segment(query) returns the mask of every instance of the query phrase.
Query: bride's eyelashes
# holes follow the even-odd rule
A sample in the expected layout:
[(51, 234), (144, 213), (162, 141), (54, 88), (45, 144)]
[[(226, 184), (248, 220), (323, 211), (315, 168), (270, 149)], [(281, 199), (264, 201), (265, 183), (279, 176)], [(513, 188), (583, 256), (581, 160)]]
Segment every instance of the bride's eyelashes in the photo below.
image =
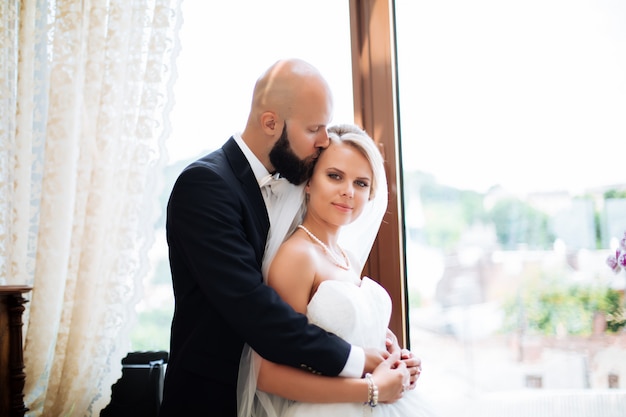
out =
[(336, 173), (332, 172), (334, 173), (328, 173), (327, 176), (332, 179), (335, 180), (341, 180), (342, 178), (340, 174)]
[[(361, 188), (368, 188), (370, 185), (370, 181), (366, 179), (355, 179), (354, 184)], [(335, 172), (331, 172), (327, 174), (327, 175), (330, 179), (339, 181), (343, 179), (343, 176), (340, 174)]]

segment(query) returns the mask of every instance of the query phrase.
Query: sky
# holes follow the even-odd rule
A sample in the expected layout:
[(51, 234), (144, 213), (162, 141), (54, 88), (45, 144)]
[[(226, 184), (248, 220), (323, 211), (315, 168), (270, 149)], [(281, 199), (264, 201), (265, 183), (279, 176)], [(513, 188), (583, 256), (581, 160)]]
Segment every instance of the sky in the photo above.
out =
[[(404, 169), (432, 172), (440, 183), (482, 191), (497, 183), (517, 192), (567, 190), (577, 193), (587, 188), (626, 182), (626, 2), (615, 0), (527, 0), (518, 2), (493, 0), (449, 0), (443, 1), (397, 0), (399, 106)], [(268, 3), (249, 0), (214, 2), (184, 0), (180, 55), (177, 60), (178, 76), (174, 90), (176, 103), (171, 116), (172, 134), (167, 146), (170, 160), (189, 158), (220, 146), (232, 133), (243, 130), (255, 79), (278, 58), (301, 57), (321, 69), (335, 95), (335, 123), (353, 121), (348, 1), (326, 0), (274, 0)]]
[(351, 67), (348, 3), (334, 0), (271, 0), (271, 8), (264, 2), (253, 0), (234, 0), (218, 2), (193, 0), (184, 0), (182, 4), (183, 22), (180, 34), (181, 50), (176, 62), (178, 75), (174, 86), (175, 104), (171, 115), (172, 135), (166, 146), (171, 160), (185, 159), (222, 145), (233, 133), (243, 131), (249, 110), (255, 81), (267, 68), (279, 59), (293, 57), (302, 58), (317, 67), (328, 81), (335, 98), (334, 122), (353, 122)]

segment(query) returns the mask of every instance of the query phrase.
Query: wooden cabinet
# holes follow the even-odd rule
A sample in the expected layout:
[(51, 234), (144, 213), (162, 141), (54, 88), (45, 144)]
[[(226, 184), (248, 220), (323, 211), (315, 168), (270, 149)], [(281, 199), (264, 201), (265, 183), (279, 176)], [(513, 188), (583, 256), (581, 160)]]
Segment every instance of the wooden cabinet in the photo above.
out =
[(18, 416), (22, 417), (28, 410), (25, 406), (23, 399), (23, 390), (25, 382), (24, 364), (23, 359), (22, 315), (24, 311), (24, 304), (28, 301), (22, 296), (33, 288), (26, 286), (8, 285), (0, 287), (0, 416), (14, 417)]

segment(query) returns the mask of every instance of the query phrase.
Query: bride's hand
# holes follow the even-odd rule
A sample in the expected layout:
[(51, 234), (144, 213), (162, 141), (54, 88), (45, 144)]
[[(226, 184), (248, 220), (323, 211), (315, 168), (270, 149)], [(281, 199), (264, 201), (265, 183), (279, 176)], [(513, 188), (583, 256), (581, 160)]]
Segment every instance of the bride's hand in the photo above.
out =
[(405, 364), (397, 354), (392, 354), (377, 367), (372, 374), (373, 379), (378, 388), (378, 401), (381, 403), (392, 403), (400, 399), (407, 388), (409, 384), (409, 380), (410, 376)]

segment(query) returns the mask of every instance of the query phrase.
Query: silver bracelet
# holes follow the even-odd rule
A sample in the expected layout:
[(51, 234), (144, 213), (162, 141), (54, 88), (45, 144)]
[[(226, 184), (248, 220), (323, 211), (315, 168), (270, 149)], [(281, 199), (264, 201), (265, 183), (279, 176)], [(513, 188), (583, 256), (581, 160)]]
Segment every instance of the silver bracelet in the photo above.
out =
[(368, 400), (366, 404), (373, 408), (378, 404), (378, 395), (379, 393), (378, 388), (374, 381), (371, 373), (365, 373), (365, 377), (368, 383)]

